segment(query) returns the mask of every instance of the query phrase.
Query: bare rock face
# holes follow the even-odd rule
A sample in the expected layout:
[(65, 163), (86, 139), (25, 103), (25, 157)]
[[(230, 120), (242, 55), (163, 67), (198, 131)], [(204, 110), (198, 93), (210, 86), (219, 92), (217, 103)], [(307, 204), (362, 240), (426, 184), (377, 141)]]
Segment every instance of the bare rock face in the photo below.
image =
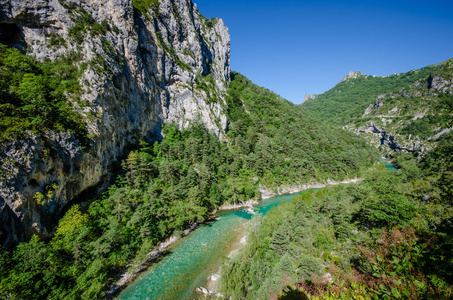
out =
[(141, 13), (134, 9), (130, 0), (89, 0), (85, 1), (63, 0), (0, 0), (0, 43), (24, 49), (39, 60), (69, 57), (77, 65), (88, 64), (80, 80), (84, 91), (78, 101), (72, 100), (74, 106), (85, 119), (91, 139), (91, 148), (84, 152), (72, 134), (63, 132), (50, 132), (41, 137), (30, 135), (29, 139), (16, 141), (1, 146), (0, 219), (1, 241), (18, 241), (36, 234), (47, 237), (51, 234), (61, 212), (69, 202), (91, 188), (100, 187), (106, 182), (111, 164), (122, 156), (126, 146), (137, 142), (139, 138), (146, 137), (151, 140), (161, 138), (161, 126), (165, 123), (175, 123), (180, 128), (187, 128), (194, 122), (204, 124), (208, 130), (223, 138), (227, 125), (224, 96), (230, 73), (230, 39), (228, 30), (221, 19), (207, 20), (199, 14), (196, 5), (189, 0), (159, 0), (158, 6)]
[(345, 81), (349, 79), (355, 79), (361, 77), (362, 75), (363, 77), (362, 72), (358, 71), (352, 71), (350, 72), (341, 79), (341, 82)]
[(448, 94), (453, 94), (453, 79), (450, 80), (443, 78), (439, 76), (434, 76), (430, 75), (427, 80), (426, 85), (428, 89), (432, 89), (436, 91), (439, 91)]
[(315, 99), (317, 95), (313, 94), (305, 94), (303, 101), (303, 102), (307, 102), (307, 101)]

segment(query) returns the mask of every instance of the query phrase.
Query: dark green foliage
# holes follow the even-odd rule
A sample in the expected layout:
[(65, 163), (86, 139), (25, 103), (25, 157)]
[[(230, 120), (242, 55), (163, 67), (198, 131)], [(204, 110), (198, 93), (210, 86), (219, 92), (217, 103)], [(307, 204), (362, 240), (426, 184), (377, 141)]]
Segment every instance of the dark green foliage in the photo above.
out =
[(207, 103), (213, 103), (218, 102), (219, 97), (217, 94), (216, 89), (216, 85), (214, 77), (211, 73), (205, 76), (197, 76), (195, 79), (196, 85), (196, 89), (201, 90), (205, 92), (207, 96)]
[(358, 174), (359, 166), (364, 166), (377, 159), (377, 153), (362, 140), (352, 133), (334, 129), (314, 120), (295, 105), (264, 88), (259, 87), (253, 84), (245, 77), (237, 73), (232, 75), (232, 81), (229, 86), (227, 99), (228, 109), (227, 114), (231, 122), (227, 136), (235, 156), (244, 157), (243, 164), (271, 185), (297, 181), (305, 181), (311, 178), (330, 178), (341, 179), (347, 176), (353, 176)]
[[(397, 157), (399, 170), (395, 171), (379, 168), (368, 172), (364, 181), (356, 185), (330, 187), (297, 195), (290, 204), (280, 206), (266, 215), (250, 232), (247, 245), (239, 257), (226, 263), (224, 267), (224, 294), (237, 299), (285, 299), (297, 289), (304, 296), (309, 295), (314, 299), (349, 299), (356, 297), (363, 299), (422, 299), (449, 299), (453, 294), (452, 226), (451, 183), (444, 182), (452, 167), (452, 135), (448, 134), (422, 161), (417, 162), (411, 154)], [(279, 270), (279, 264), (285, 264), (285, 272)]]
[(10, 141), (18, 137), (26, 137), (26, 130), (38, 133), (42, 133), (49, 129), (56, 131), (68, 130), (74, 133), (85, 147), (89, 144), (85, 124), (81, 116), (75, 112), (66, 98), (66, 93), (75, 97), (79, 96), (82, 91), (78, 81), (81, 70), (70, 63), (69, 56), (53, 62), (48, 61), (43, 63), (38, 62), (31, 57), (20, 53), (17, 49), (9, 48), (0, 44), (0, 142)]
[(110, 26), (107, 20), (103, 20), (100, 24), (96, 22), (92, 16), (88, 13), (82, 10), (78, 10), (76, 14), (75, 20), (75, 24), (73, 27), (69, 28), (68, 33), (71, 38), (78, 43), (82, 43), (86, 37), (86, 33), (89, 32), (93, 36), (97, 36), (104, 35), (111, 30)]
[(66, 44), (66, 40), (65, 42), (64, 38), (57, 34), (53, 33), (52, 33), (50, 37), (49, 44), (52, 47), (58, 47), (56, 48), (67, 45)]
[(431, 151), (422, 159), (421, 163), (426, 173), (438, 177), (436, 184), (439, 195), (437, 201), (444, 202), (446, 205), (453, 206), (453, 159), (452, 155), (453, 151), (453, 133), (443, 135), (437, 147)]
[(446, 124), (445, 128), (446, 127), (452, 127), (452, 120), (451, 116), (447, 115), (429, 115), (422, 118), (416, 120), (412, 120), (408, 122), (405, 122), (404, 126), (398, 129), (397, 132), (400, 134), (409, 136), (409, 134), (420, 137), (423, 141), (430, 137), (436, 134), (438, 132), (433, 132), (432, 127), (436, 128), (441, 124)]
[(416, 210), (415, 204), (408, 200), (399, 189), (399, 186), (402, 182), (402, 175), (387, 172), (383, 174), (381, 173), (370, 174), (366, 180), (375, 192), (371, 193), (368, 193), (366, 202), (362, 206), (361, 210), (358, 212), (357, 217), (364, 226), (368, 228), (383, 227), (391, 228), (393, 226), (400, 224), (404, 224), (415, 216)]
[(217, 23), (218, 19), (213, 17), (214, 18), (206, 19), (205, 23), (207, 27), (211, 29), (214, 28), (215, 24)]
[(423, 158), (421, 162), (422, 166), (425, 170), (431, 174), (435, 174), (440, 172), (449, 171), (453, 171), (453, 159), (452, 155), (453, 151), (453, 134), (449, 133), (442, 136), (439, 143), (437, 147), (431, 151)]

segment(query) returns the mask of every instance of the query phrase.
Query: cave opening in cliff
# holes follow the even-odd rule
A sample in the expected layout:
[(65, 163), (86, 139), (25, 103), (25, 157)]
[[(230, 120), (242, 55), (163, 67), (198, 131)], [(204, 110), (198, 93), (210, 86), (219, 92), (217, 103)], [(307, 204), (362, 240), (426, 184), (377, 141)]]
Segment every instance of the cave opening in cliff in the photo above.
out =
[(13, 23), (0, 23), (0, 43), (18, 48), (22, 48), (23, 40), (22, 42), (21, 35), (21, 31), (17, 24)]

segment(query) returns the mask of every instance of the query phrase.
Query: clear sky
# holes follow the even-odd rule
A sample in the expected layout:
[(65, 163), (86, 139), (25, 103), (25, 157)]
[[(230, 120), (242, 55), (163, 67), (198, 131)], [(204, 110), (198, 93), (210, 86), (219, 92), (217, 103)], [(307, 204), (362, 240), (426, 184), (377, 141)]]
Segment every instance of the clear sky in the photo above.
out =
[(365, 74), (382, 76), (404, 72), (441, 62), (453, 57), (453, 0), (412, 1), (400, 0), (357, 0), (328, 1), (282, 0), (193, 0), (202, 14), (207, 18), (214, 17), (222, 18), (229, 29), (231, 37), (231, 69), (240, 72), (257, 84), (265, 87), (295, 103), (301, 103), (305, 94), (320, 94), (330, 89), (350, 71), (361, 71)]

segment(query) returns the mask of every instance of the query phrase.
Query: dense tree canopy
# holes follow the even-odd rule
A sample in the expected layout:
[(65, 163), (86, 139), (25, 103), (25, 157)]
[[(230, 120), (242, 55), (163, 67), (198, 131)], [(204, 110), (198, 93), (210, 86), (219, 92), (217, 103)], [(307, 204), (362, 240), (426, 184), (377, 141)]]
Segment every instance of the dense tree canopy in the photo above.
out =
[(403, 299), (448, 299), (453, 296), (452, 233), (451, 178), (450, 173), (453, 134), (444, 137), (437, 147), (421, 161), (416, 161), (412, 155), (402, 155), (396, 158), (399, 170), (393, 172), (383, 168), (376, 168), (368, 172), (364, 181), (358, 184), (330, 187), (296, 196), (290, 204), (280, 206), (258, 220), (250, 232), (247, 245), (237, 258), (227, 261), (224, 267), (223, 285), (224, 293), (234, 299), (289, 299), (295, 295), (302, 299), (308, 295), (315, 299)]

